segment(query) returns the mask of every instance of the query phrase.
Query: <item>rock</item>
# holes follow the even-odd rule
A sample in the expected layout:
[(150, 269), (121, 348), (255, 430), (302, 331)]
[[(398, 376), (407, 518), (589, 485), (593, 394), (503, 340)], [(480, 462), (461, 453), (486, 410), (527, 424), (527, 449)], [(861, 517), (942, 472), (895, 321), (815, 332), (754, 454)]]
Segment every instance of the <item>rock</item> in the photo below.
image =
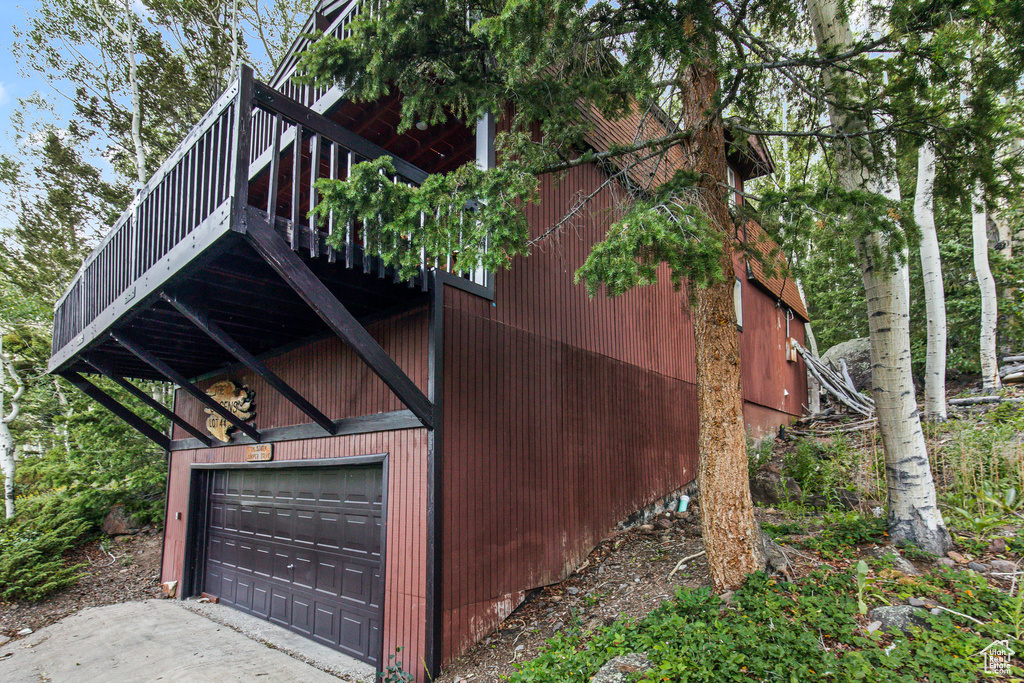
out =
[(603, 665), (591, 679), (591, 683), (623, 683), (637, 673), (645, 671), (652, 666), (645, 654), (637, 653), (631, 653), (613, 658)]
[(882, 622), (880, 628), (888, 633), (907, 632), (913, 626), (923, 627), (927, 624), (925, 620), (926, 610), (908, 605), (897, 605), (873, 608), (867, 616), (872, 621)]
[(101, 526), (102, 531), (109, 536), (114, 536), (133, 535), (139, 533), (140, 527), (135, 521), (130, 514), (127, 513), (122, 505), (118, 504), (111, 507)]
[(8, 636), (4, 635), (0, 635), (0, 646), (2, 646), (10, 641), (12, 639)]
[(867, 633), (872, 633), (878, 630), (882, 625), (882, 621), (872, 621), (865, 629)]
[(892, 562), (894, 568), (898, 571), (909, 576), (916, 576), (920, 573), (915, 566), (894, 549), (886, 548), (879, 548), (874, 553), (875, 557), (882, 559), (887, 559)]
[(1011, 573), (1018, 570), (1016, 563), (1006, 560), (997, 559), (991, 561), (991, 568), (993, 572), (1006, 573)]
[(952, 550), (947, 553), (947, 557), (953, 561), (958, 564), (966, 564), (968, 561), (964, 556), (957, 552)]
[(968, 564), (968, 568), (976, 572), (981, 573), (986, 573), (989, 571), (989, 567), (981, 563), (975, 562), (971, 562)]
[(831, 362), (837, 370), (841, 370), (840, 358), (846, 361), (848, 371), (855, 386), (860, 392), (870, 389), (872, 385), (870, 347), (870, 342), (868, 338), (857, 338), (836, 345), (830, 348), (820, 357), (823, 362)]
[(991, 541), (987, 551), (992, 554), (1004, 554), (1007, 550), (1006, 538), (996, 538)]
[(644, 524), (639, 526), (639, 530), (642, 532), (647, 533), (654, 531), (654, 524)]
[(18, 631), (17, 634), (19, 636), (25, 636), (30, 635), (33, 633), (33, 629), (27, 627)]
[(855, 493), (846, 489), (836, 489), (834, 493), (836, 498), (841, 506), (846, 510), (850, 511), (859, 509), (861, 502), (860, 497)]
[(751, 495), (754, 503), (765, 506), (775, 506), (788, 502), (794, 503), (802, 501), (803, 495), (802, 490), (794, 478), (783, 475), (783, 459), (781, 453), (773, 456), (764, 462), (750, 479)]
[(908, 600), (908, 604), (914, 607), (918, 607), (922, 608), (931, 606), (928, 602), (922, 599), (914, 597), (912, 597)]
[(953, 560), (947, 557), (937, 558), (936, 564), (939, 566), (949, 568), (953, 568), (957, 565)]
[(161, 584), (162, 589), (164, 597), (169, 598), (173, 598), (176, 596), (176, 592), (178, 583), (177, 581), (169, 581)]
[(673, 525), (670, 519), (664, 518), (659, 518), (655, 520), (654, 524), (656, 528), (665, 530), (670, 529)]
[(576, 595), (579, 593), (579, 589), (576, 587), (568, 587), (567, 590), (568, 594), (572, 595)]

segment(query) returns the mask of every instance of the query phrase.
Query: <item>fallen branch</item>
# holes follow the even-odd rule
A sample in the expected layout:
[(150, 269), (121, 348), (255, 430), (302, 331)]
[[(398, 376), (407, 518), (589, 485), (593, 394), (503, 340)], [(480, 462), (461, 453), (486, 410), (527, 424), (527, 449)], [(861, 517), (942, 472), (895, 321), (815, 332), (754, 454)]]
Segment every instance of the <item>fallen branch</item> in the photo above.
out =
[(682, 558), (675, 566), (668, 576), (670, 578), (679, 570), (683, 567), (686, 562), (690, 561), (706, 554), (706, 551), (703, 550), (696, 553), (686, 557)]
[(947, 402), (952, 406), (965, 406), (996, 403), (1024, 403), (1024, 399), (1018, 398), (1006, 398), (999, 396), (983, 396), (978, 397), (951, 399)]

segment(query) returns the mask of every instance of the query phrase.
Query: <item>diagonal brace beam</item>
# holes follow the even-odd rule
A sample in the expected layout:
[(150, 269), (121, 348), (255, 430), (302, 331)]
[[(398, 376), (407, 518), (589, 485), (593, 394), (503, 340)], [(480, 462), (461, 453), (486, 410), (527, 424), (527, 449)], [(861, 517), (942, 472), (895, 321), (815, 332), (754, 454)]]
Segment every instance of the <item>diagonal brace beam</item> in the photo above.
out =
[(125, 406), (98, 387), (77, 373), (69, 370), (61, 375), (73, 385), (94, 400), (102, 405), (128, 424), (155, 443), (164, 450), (170, 450), (170, 438), (162, 433)]
[(258, 443), (261, 441), (260, 433), (254, 428), (240, 419), (189, 381), (183, 376), (144, 348), (123, 332), (110, 332), (110, 337), (124, 348), (155, 370), (171, 382), (177, 385)]
[(348, 344), (353, 350), (425, 426), (432, 429), (434, 421), (433, 405), (416, 385), (358, 321), (277, 234), (260, 214), (250, 210), (247, 217), (247, 237), (258, 253), (340, 338)]
[(117, 384), (164, 417), (172, 421), (194, 436), (208, 447), (212, 446), (212, 440), (198, 428), (194, 426), (182, 417), (178, 415), (129, 381), (113, 372), (110, 368), (100, 361), (86, 356), (84, 360), (98, 372)]
[(253, 372), (260, 376), (272, 387), (324, 429), (328, 433), (333, 435), (338, 431), (334, 422), (314, 406), (222, 329), (219, 325), (210, 320), (208, 311), (193, 300), (188, 300), (180, 294), (162, 292), (161, 297), (170, 304), (208, 336)]

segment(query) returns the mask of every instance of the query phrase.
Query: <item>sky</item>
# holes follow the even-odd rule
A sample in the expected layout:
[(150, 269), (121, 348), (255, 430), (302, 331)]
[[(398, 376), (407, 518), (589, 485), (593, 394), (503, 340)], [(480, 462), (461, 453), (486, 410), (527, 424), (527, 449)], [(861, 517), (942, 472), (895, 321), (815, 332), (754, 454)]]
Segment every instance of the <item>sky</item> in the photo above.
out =
[[(24, 79), (19, 72), (19, 67), (12, 51), (12, 46), (15, 39), (11, 28), (16, 25), (24, 27), (26, 23), (26, 2), (12, 2), (0, 0), (0, 120), (5, 130), (11, 114), (17, 106), (17, 99), (27, 97), (36, 91), (45, 92), (47, 85), (36, 79)], [(0, 140), (0, 152), (9, 152), (14, 142), (5, 134)]]

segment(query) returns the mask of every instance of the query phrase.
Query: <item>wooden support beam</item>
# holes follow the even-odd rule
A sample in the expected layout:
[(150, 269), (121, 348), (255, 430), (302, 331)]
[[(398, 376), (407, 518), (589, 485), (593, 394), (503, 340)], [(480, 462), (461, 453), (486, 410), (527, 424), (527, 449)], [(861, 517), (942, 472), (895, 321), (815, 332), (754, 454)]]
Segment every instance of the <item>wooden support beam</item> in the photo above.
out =
[(202, 442), (208, 447), (212, 446), (212, 441), (209, 436), (153, 398), (131, 382), (115, 373), (105, 364), (98, 360), (85, 356), (84, 361), (100, 373), (117, 384), (163, 416), (177, 424)]
[(398, 397), (426, 427), (433, 429), (433, 405), (416, 385), (357, 320), (276, 233), (258, 211), (250, 211), (249, 215), (247, 236), (255, 249), (336, 334), (343, 340)]
[(260, 443), (260, 435), (257, 430), (240, 419), (189, 381), (183, 376), (147, 350), (123, 332), (111, 332), (110, 337), (123, 347), (152, 368), (169, 381), (177, 385), (254, 440)]
[(102, 405), (142, 434), (154, 442), (164, 450), (169, 450), (170, 444), (170, 439), (115, 399), (74, 371), (68, 371), (60, 374), (77, 388), (94, 400)]
[(337, 431), (334, 422), (314, 406), (222, 329), (219, 325), (210, 320), (208, 310), (196, 302), (188, 300), (179, 294), (163, 292), (160, 296), (170, 304), (215, 342), (231, 354), (253, 372), (262, 377), (267, 383), (324, 429), (328, 434), (333, 434)]

